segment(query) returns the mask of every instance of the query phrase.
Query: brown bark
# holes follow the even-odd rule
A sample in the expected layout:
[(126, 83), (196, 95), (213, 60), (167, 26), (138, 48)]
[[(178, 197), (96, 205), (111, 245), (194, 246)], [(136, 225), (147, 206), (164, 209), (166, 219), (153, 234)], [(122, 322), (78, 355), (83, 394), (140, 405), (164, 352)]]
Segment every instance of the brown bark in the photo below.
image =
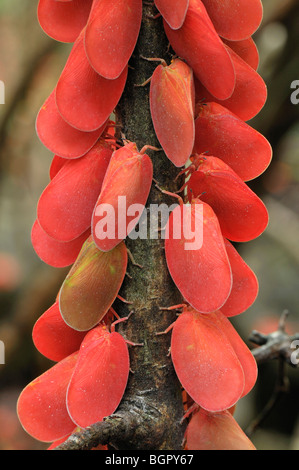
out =
[[(157, 332), (164, 331), (176, 318), (174, 313), (158, 310), (162, 306), (170, 306), (181, 302), (181, 298), (168, 273), (164, 251), (164, 241), (160, 239), (132, 240), (128, 239), (127, 244), (136, 262), (142, 265), (142, 269), (130, 263), (128, 270), (131, 277), (126, 279), (120, 294), (132, 303), (132, 305), (119, 305), (118, 313), (124, 316), (132, 309), (134, 313), (128, 321), (120, 325), (119, 330), (128, 340), (138, 343), (144, 343), (144, 347), (130, 347), (131, 367), (132, 371), (124, 398), (119, 410), (142, 414), (143, 422), (131, 442), (120, 443), (115, 440), (114, 444), (119, 448), (148, 449), (181, 449), (184, 428), (180, 423), (183, 414), (181, 396), (181, 388), (176, 377), (169, 354), (170, 334), (157, 336)], [(127, 139), (136, 143), (140, 150), (145, 144), (160, 147), (153, 128), (149, 105), (149, 84), (141, 88), (134, 85), (142, 83), (150, 77), (158, 63), (148, 62), (139, 56), (165, 58), (169, 64), (171, 57), (168, 52), (168, 43), (164, 33), (161, 18), (153, 19), (148, 16), (154, 14), (155, 9), (148, 5), (144, 4), (143, 20), (138, 42), (131, 61), (127, 85), (117, 111), (117, 119), (122, 125), (122, 131)], [(154, 169), (154, 177), (161, 186), (171, 191), (178, 189), (178, 183), (173, 183), (178, 171), (170, 162), (162, 151), (147, 152), (152, 158)], [(153, 184), (147, 205), (164, 203), (172, 204), (178, 201), (161, 193)]]
[[(117, 330), (129, 341), (136, 343), (143, 343), (143, 346), (129, 346), (131, 371), (123, 399), (119, 407), (113, 415), (73, 436), (58, 449), (90, 449), (99, 444), (109, 444), (110, 448), (121, 450), (181, 450), (185, 426), (181, 421), (183, 416), (182, 391), (174, 370), (169, 353), (171, 334), (157, 335), (168, 327), (176, 319), (176, 313), (172, 311), (161, 311), (160, 307), (175, 305), (183, 301), (168, 272), (164, 250), (164, 241), (160, 236), (156, 239), (127, 239), (126, 243), (135, 261), (144, 267), (140, 268), (129, 261), (128, 273), (119, 294), (132, 304), (126, 304), (117, 300), (114, 306), (118, 314), (123, 317), (132, 312), (128, 320), (117, 325)], [(154, 6), (144, 1), (142, 25), (137, 45), (131, 60), (126, 88), (116, 111), (116, 122), (121, 125), (121, 132), (126, 139), (136, 143), (139, 149), (146, 145), (160, 147), (153, 128), (149, 104), (149, 85), (137, 87), (149, 78), (159, 63), (149, 62), (140, 57), (160, 57), (170, 63), (171, 57), (168, 50), (168, 42), (164, 32), (161, 18), (152, 18), (157, 12)], [(162, 151), (147, 151), (152, 158), (154, 169), (154, 177), (164, 189), (174, 191), (178, 189), (180, 182), (173, 182), (179, 171), (166, 157)], [(153, 182), (147, 205), (165, 203), (171, 205), (177, 201), (158, 190)]]

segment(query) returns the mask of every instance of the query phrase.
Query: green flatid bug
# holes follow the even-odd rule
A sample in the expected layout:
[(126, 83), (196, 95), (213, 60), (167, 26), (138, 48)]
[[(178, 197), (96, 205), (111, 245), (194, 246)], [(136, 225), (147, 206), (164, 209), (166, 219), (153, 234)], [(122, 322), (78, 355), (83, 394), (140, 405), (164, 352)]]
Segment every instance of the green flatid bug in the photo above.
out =
[(128, 255), (124, 242), (120, 243), (113, 249), (108, 252), (101, 251), (95, 244), (91, 236), (89, 237), (83, 246), (76, 261), (64, 281), (59, 293), (59, 306), (61, 314), (65, 322), (71, 327), (79, 331), (86, 331), (92, 328), (100, 322), (106, 314), (117, 296), (126, 272)]

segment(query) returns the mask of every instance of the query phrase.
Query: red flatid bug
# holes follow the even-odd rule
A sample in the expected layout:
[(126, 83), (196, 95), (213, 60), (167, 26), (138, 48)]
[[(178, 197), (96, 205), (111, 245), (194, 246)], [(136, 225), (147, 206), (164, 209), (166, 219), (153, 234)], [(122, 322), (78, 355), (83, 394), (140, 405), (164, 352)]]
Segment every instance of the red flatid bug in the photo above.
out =
[(203, 105), (199, 104), (197, 111), (197, 116), (195, 122), (195, 141), (193, 153), (202, 154), (213, 155), (221, 159), (234, 170), (243, 181), (251, 180), (257, 177), (265, 171), (271, 162), (272, 156), (272, 149), (270, 144), (265, 137), (219, 103), (209, 102)]
[(193, 413), (187, 427), (185, 435), (186, 449), (191, 450), (256, 450), (256, 448), (246, 435), (232, 415), (228, 410), (216, 413), (210, 413), (203, 409), (199, 409)]
[(189, 65), (193, 70), (194, 74), (211, 93), (220, 100), (225, 100), (231, 96), (235, 87), (235, 70), (230, 55), (218, 35), (213, 25), (201, 0), (189, 0), (189, 5), (184, 23), (180, 29), (174, 30), (164, 21), (164, 28), (171, 45), (178, 56), (186, 60)]
[(57, 155), (54, 155), (50, 166), (49, 173), (50, 180), (52, 180), (56, 175), (62, 167), (68, 160), (68, 159), (61, 157)]
[(130, 142), (123, 147), (115, 151), (112, 156), (103, 183), (102, 190), (96, 203), (92, 219), (92, 235), (95, 242), (101, 251), (108, 251), (112, 249), (131, 232), (138, 222), (143, 210), (150, 191), (153, 175), (153, 166), (150, 157), (144, 153), (151, 146), (145, 146), (139, 152), (135, 143)]
[[(207, 313), (217, 310), (225, 303), (231, 291), (232, 285), (232, 277), (231, 270), (218, 220), (211, 207), (198, 199), (193, 199), (190, 205), (179, 204), (171, 213), (166, 227), (165, 252), (168, 269), (173, 280), (187, 302), (200, 312)], [(191, 233), (184, 234), (184, 230), (188, 227)], [(176, 227), (181, 231), (176, 235)]]
[(126, 82), (127, 74), (127, 65), (118, 78), (114, 80), (108, 80), (99, 75), (91, 66), (87, 58), (84, 46), (84, 28), (73, 47), (63, 71), (58, 81), (56, 88), (56, 101), (57, 107), (63, 118), (67, 122), (72, 126), (83, 131), (94, 131), (103, 125), (107, 120), (116, 106), (121, 96)]
[(168, 0), (155, 0), (155, 4), (157, 8), (165, 20), (169, 25), (173, 29), (179, 29), (183, 25), (186, 15), (189, 4), (189, 0), (172, 0), (171, 4)]
[(222, 311), (218, 311), (215, 318), (215, 322), (218, 326), (225, 334), (233, 348), (239, 360), (241, 365), (244, 372), (244, 388), (241, 397), (243, 397), (249, 393), (252, 389), (256, 382), (258, 370), (256, 361), (252, 353), (244, 342), (239, 335), (229, 320), (226, 316), (222, 314)]
[[(203, 82), (199, 82), (195, 76), (195, 85), (196, 101), (201, 102), (205, 101), (210, 102), (217, 102), (235, 114), (244, 121), (248, 121), (257, 115), (263, 107), (267, 98), (267, 87), (262, 77), (236, 53), (226, 45), (224, 45), (231, 58), (235, 72), (236, 80), (234, 90), (231, 96), (223, 100), (213, 94)], [(250, 94), (247, 92), (250, 88)]]
[(256, 276), (249, 266), (247, 265), (238, 252), (228, 240), (224, 240), (232, 272), (233, 279), (232, 290), (225, 304), (221, 307), (221, 311), (225, 316), (230, 317), (238, 315), (248, 309), (254, 302), (258, 294), (259, 286), (258, 281)]
[[(39, 317), (33, 328), (32, 336), (34, 344), (39, 352), (49, 359), (57, 362), (62, 360), (66, 357), (79, 350), (81, 344), (86, 334), (86, 331), (77, 331), (67, 325), (63, 319), (60, 312), (58, 299), (56, 302)], [(104, 317), (101, 324), (109, 326), (115, 318), (121, 319), (112, 307)]]
[(75, 159), (80, 157), (87, 153), (95, 144), (106, 128), (107, 123), (106, 123), (98, 129), (94, 131), (88, 132), (81, 131), (69, 125), (61, 116), (57, 108), (55, 97), (55, 88), (41, 108), (36, 119), (36, 131), (39, 138), (45, 147), (58, 156), (71, 159)]
[(44, 190), (38, 201), (37, 212), (37, 217), (40, 224), (44, 231), (51, 237), (57, 240), (64, 242), (73, 240), (78, 237), (90, 227), (91, 223), (91, 219), (95, 204), (102, 188), (102, 184), (112, 153), (111, 147), (104, 140), (100, 139), (94, 147), (85, 155), (79, 159), (69, 160), (63, 165)]
[(71, 327), (80, 331), (86, 331), (90, 329), (100, 322), (108, 311), (117, 296), (125, 275), (127, 266), (127, 250), (124, 242), (120, 243), (112, 250), (108, 252), (104, 252), (98, 249), (91, 237), (86, 240), (79, 255), (63, 283), (59, 295), (59, 306), (61, 314), (65, 322)]
[(202, 0), (218, 34), (224, 38), (236, 41), (248, 38), (253, 35), (258, 28), (262, 20), (263, 12), (263, 8), (261, 0), (251, 0), (250, 2), (247, 0)]
[(111, 0), (94, 0), (86, 28), (85, 35), (85, 47), (88, 58), (93, 68), (103, 77), (110, 79), (116, 79), (122, 73), (128, 62), (136, 44), (140, 28), (142, 15), (142, 0), (118, 0), (111, 2)]
[(73, 1), (66, 0), (62, 1), (52, 0), (39, 0), (37, 15), (40, 25), (45, 32), (47, 34), (55, 40), (63, 42), (74, 42), (87, 22), (92, 4), (92, 0), (71, 0)]
[(86, 427), (96, 422), (100, 421), (105, 417), (113, 413), (120, 403), (126, 387), (129, 373), (129, 355), (127, 345), (125, 339), (113, 329), (116, 322), (111, 325), (111, 332), (107, 329), (106, 325), (101, 324), (86, 334), (79, 351), (78, 360), (73, 372), (67, 391), (67, 408), (72, 419), (79, 427)]
[(176, 373), (183, 387), (193, 400), (204, 409), (215, 412), (230, 408), (243, 396), (251, 390), (256, 379), (257, 373), (256, 363), (250, 351), (234, 329), (227, 318), (220, 312), (213, 312), (208, 315), (202, 314), (189, 307), (185, 307), (183, 312), (172, 326), (171, 349), (171, 355)]
[(205, 409), (212, 411), (219, 411), (233, 406), (241, 397), (244, 387), (244, 373), (240, 363), (228, 339), (215, 322), (216, 313), (204, 315), (190, 309), (183, 312), (173, 325), (171, 340), (171, 357), (178, 378), (182, 386), (196, 403)]
[(231, 41), (223, 38), (223, 42), (227, 45), (249, 65), (255, 70), (257, 71), (259, 64), (259, 52), (257, 47), (253, 39), (250, 36), (249, 38), (237, 41)]
[(77, 331), (67, 325), (61, 315), (58, 300), (53, 305), (40, 316), (34, 325), (32, 333), (33, 342), (38, 351), (50, 360), (57, 362), (79, 350), (81, 344), (86, 334), (86, 332)]
[(26, 432), (38, 440), (47, 442), (51, 442), (64, 437), (73, 432), (76, 426), (69, 416), (66, 405), (66, 396), (67, 388), (77, 361), (78, 352), (75, 352), (58, 363), (28, 384), (20, 394), (17, 405), (17, 411), (19, 419)]
[(176, 59), (168, 66), (164, 61), (155, 70), (151, 78), (150, 93), (150, 102), (151, 114), (153, 123), (157, 137), (167, 156), (174, 164), (179, 167), (185, 165), (192, 152), (193, 148), (195, 135), (194, 120), (195, 96), (193, 73), (192, 69), (184, 62), (180, 59)]
[(259, 236), (266, 229), (268, 222), (268, 212), (263, 202), (241, 179), (230, 167), (217, 157), (209, 156), (199, 156), (200, 163), (198, 166), (197, 171), (193, 172), (187, 184), (190, 200), (197, 196), (212, 207), (218, 219), (223, 236), (229, 240), (242, 242), (249, 241)]
[(42, 229), (37, 219), (36, 219), (32, 227), (31, 234), (31, 239), (32, 245), (36, 253), (42, 261), (51, 266), (58, 268), (67, 267), (74, 263), (81, 249), (83, 244), (90, 235), (90, 227), (78, 237), (68, 242), (62, 242), (51, 237)]

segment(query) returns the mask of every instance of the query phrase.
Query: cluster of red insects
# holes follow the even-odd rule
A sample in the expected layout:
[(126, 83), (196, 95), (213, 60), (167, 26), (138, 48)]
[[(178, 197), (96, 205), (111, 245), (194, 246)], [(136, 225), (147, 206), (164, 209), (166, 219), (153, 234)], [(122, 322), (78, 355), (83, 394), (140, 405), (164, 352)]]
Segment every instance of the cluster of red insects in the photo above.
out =
[[(268, 216), (265, 206), (245, 183), (259, 176), (271, 162), (272, 150), (266, 139), (246, 123), (260, 111), (266, 100), (266, 85), (256, 71), (259, 58), (252, 36), (262, 20), (261, 0), (155, 0), (155, 4), (163, 18), (164, 30), (177, 57), (169, 66), (163, 60), (156, 68), (150, 82), (150, 106), (153, 123), (158, 139), (169, 160), (187, 176), (185, 185), (187, 204), (182, 199), (169, 217), (165, 250), (169, 272), (186, 303), (181, 314), (172, 326), (171, 353), (173, 364), (189, 404), (186, 449), (233, 448), (254, 448), (233, 418), (232, 407), (251, 390), (256, 380), (257, 368), (253, 356), (228, 319), (245, 311), (254, 301), (258, 292), (257, 278), (230, 242), (247, 242), (259, 236), (267, 226)], [(109, 204), (117, 210), (118, 195), (126, 196), (128, 206), (135, 203), (145, 205), (152, 184), (153, 166), (145, 147), (139, 152), (135, 143), (129, 142), (119, 148), (115, 144), (113, 123), (109, 119), (121, 96), (126, 82), (129, 60), (137, 41), (142, 18), (142, 0), (39, 0), (38, 17), (44, 32), (58, 41), (75, 43), (55, 88), (40, 110), (36, 124), (37, 133), (42, 143), (55, 154), (50, 170), (50, 182), (41, 195), (32, 232), (32, 244), (42, 260), (55, 267), (72, 266), (52, 307), (39, 318), (33, 329), (33, 342), (41, 354), (58, 363), (23, 389), (18, 402), (18, 413), (23, 427), (37, 439), (48, 442), (63, 440), (78, 427), (85, 427), (113, 413), (120, 403), (126, 387), (129, 371), (129, 358), (126, 341), (114, 329), (116, 313), (112, 308), (126, 273), (127, 253), (124, 240), (137, 223), (136, 217), (127, 215), (124, 232), (111, 239), (101, 238), (97, 230), (103, 204)], [(183, 207), (188, 207), (189, 223), (202, 217), (203, 243), (199, 249), (186, 250), (183, 243), (191, 240), (174, 236), (175, 221), (183, 219)]]

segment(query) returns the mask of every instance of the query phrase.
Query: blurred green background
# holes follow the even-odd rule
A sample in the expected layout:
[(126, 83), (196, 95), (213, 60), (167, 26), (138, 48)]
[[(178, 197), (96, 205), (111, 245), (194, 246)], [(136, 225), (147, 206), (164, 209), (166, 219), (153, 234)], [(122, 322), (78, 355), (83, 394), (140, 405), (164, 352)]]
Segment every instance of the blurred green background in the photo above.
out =
[[(49, 180), (48, 173), (52, 155), (39, 141), (35, 132), (35, 120), (39, 109), (54, 87), (64, 65), (71, 46), (58, 43), (47, 37), (38, 24), (36, 13), (38, 0), (0, 0), (0, 79), (5, 85), (5, 104), (0, 104), (0, 339), (5, 345), (5, 364), (0, 366), (0, 450), (27, 449), (43, 449), (48, 447), (30, 438), (21, 428), (15, 412), (17, 397), (23, 387), (52, 364), (40, 355), (32, 345), (31, 333), (35, 320), (52, 304), (67, 270), (51, 268), (40, 261), (31, 246), (30, 233), (35, 217), (38, 198)], [(275, 330), (282, 311), (286, 309), (290, 312), (288, 323), (290, 331), (299, 332), (299, 246), (299, 105), (291, 104), (291, 83), (299, 78), (299, 5), (297, 0), (264, 0), (264, 22), (254, 37), (260, 53), (259, 72), (268, 85), (268, 101), (262, 111), (249, 123), (269, 139), (273, 149), (273, 162), (267, 171), (250, 185), (265, 202), (270, 216), (269, 226), (260, 238), (238, 247), (241, 254), (257, 275), (260, 286), (259, 296), (254, 305), (244, 314), (235, 319), (234, 323), (242, 337), (247, 340), (253, 328), (265, 333)], [(287, 367), (290, 388), (251, 438), (258, 449), (299, 450), (299, 370)], [(277, 375), (277, 364), (273, 362), (260, 366), (256, 388), (238, 404), (235, 417), (245, 429), (263, 408), (273, 392)]]

